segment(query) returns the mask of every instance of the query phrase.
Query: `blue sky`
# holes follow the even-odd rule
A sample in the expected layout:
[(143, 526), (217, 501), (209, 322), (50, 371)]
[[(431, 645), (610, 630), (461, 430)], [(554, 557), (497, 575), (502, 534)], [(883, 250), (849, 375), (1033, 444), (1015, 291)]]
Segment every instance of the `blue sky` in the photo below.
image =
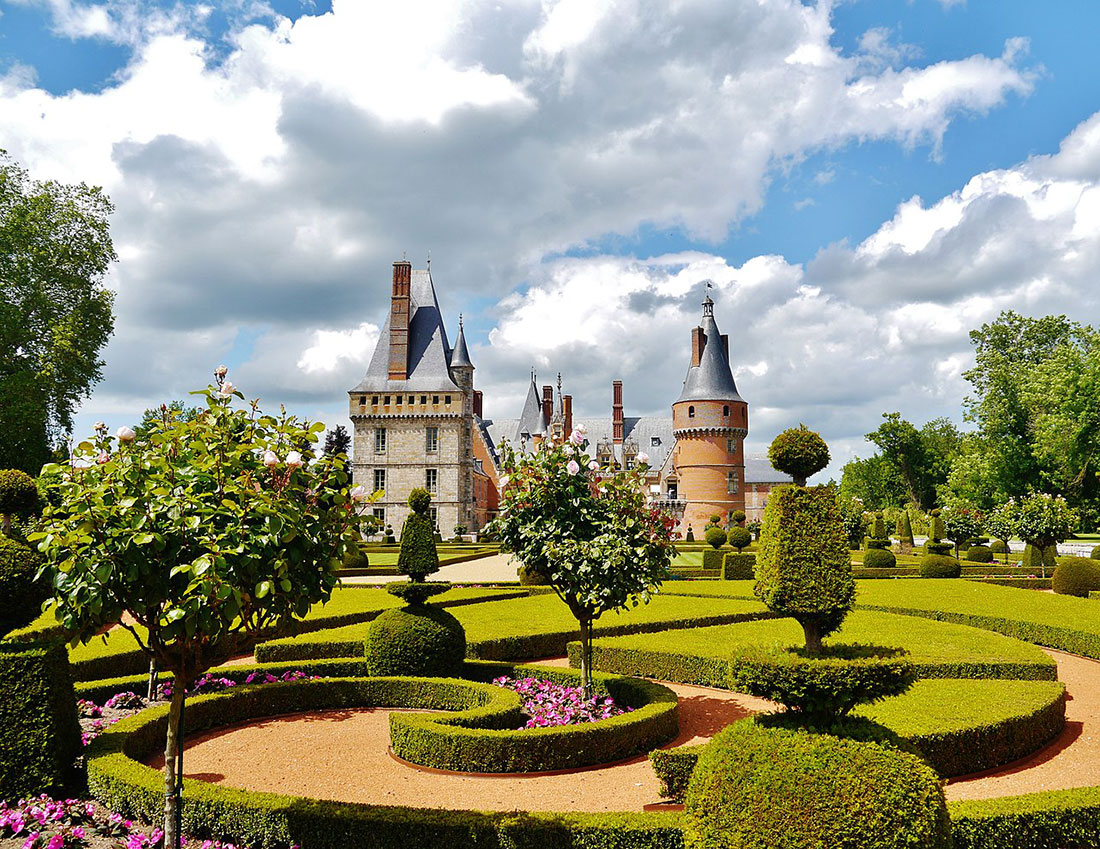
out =
[(77, 427), (133, 422), (144, 409), (202, 384), (216, 362), (226, 360), (247, 392), (335, 424), (343, 421), (344, 394), (361, 376), (387, 309), (389, 264), (406, 251), (418, 266), (430, 249), (441, 303), (453, 335), (462, 311), (489, 416), (514, 417), (530, 368), (562, 373), (582, 415), (607, 415), (612, 378), (624, 379), (628, 413), (663, 413), (678, 391), (702, 278), (715, 280), (718, 321), (731, 335), (739, 385), (754, 411), (749, 448), (759, 450), (778, 429), (803, 421), (822, 430), (834, 447), (834, 466), (869, 449), (861, 438), (886, 410), (898, 410), (918, 422), (942, 414), (960, 420), (971, 329), (1007, 308), (1100, 321), (1094, 286), (1100, 217), (1094, 200), (1100, 167), (1100, 81), (1094, 44), (1100, 4), (1079, 0), (1055, 4), (882, 0), (799, 5), (795, 0), (689, 0), (674, 10), (598, 0), (426, 0), (405, 4), (247, 3), (180, 4), (137, 0), (0, 0), (0, 144), (37, 176), (103, 184), (117, 205), (112, 229), (121, 258), (108, 283), (118, 291), (116, 335), (105, 352), (107, 376), (81, 410)]

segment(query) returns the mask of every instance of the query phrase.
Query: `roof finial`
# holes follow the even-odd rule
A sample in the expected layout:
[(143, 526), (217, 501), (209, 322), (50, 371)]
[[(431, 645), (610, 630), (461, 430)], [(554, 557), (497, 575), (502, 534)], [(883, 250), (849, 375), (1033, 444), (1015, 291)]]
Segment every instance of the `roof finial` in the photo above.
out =
[(407, 261), (407, 251), (403, 249), (403, 253), (402, 260), (403, 262)]
[(710, 296), (709, 290), (714, 287), (711, 280), (708, 279), (704, 281), (704, 290), (705, 296), (702, 304), (704, 317), (713, 317), (713, 301)]
[[(460, 313), (459, 318), (459, 323), (460, 331), (462, 331), (463, 327), (463, 315), (464, 314)], [(430, 257), (428, 261), (429, 263), (430, 266)]]
[(427, 254), (426, 267), (428, 271), (430, 271), (431, 259), (431, 252), (428, 248)]
[(536, 377), (536, 371), (534, 366), (532, 366), (531, 371), (531, 381), (533, 384), (536, 383), (537, 378)]

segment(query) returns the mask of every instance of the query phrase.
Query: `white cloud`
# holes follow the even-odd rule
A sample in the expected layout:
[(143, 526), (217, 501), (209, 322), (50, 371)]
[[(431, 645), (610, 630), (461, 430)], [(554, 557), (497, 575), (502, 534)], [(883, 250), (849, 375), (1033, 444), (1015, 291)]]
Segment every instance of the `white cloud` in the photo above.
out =
[(319, 330), (314, 332), (311, 344), (302, 353), (296, 365), (308, 374), (320, 372), (332, 372), (346, 363), (357, 366), (364, 371), (379, 336), (379, 326), (368, 323), (364, 323), (353, 329), (346, 331)]

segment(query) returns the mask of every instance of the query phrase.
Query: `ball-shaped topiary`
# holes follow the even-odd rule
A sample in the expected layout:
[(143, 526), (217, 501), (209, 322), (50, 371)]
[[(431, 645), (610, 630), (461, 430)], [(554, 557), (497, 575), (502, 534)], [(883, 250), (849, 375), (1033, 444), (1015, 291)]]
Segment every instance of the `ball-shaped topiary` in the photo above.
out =
[(1100, 560), (1100, 546), (1096, 546), (1092, 548), (1089, 557), (1091, 559)]
[(746, 520), (746, 513), (741, 510), (734, 510), (730, 512), (729, 517), (730, 522), (738, 525), (742, 523)]
[(38, 491), (34, 479), (24, 472), (16, 469), (0, 469), (0, 531), (8, 534), (12, 516), (28, 516), (37, 514), (40, 509)]
[(770, 445), (768, 451), (768, 459), (776, 470), (791, 475), (796, 486), (805, 486), (807, 478), (824, 468), (828, 464), (830, 457), (828, 446), (819, 434), (801, 425), (797, 428), (790, 428), (777, 435)]
[(863, 564), (864, 568), (891, 568), (897, 566), (897, 560), (895, 554), (888, 549), (872, 548), (868, 548), (864, 555)]
[(705, 532), (705, 541), (715, 549), (721, 548), (727, 541), (727, 535), (726, 531), (719, 527), (712, 526), (707, 528)]
[(992, 563), (994, 559), (994, 553), (992, 547), (982, 544), (970, 546), (966, 553), (965, 559), (972, 562), (983, 563)]
[(919, 560), (919, 565), (921, 577), (928, 578), (958, 578), (961, 574), (961, 564), (952, 556), (945, 554), (926, 554)]
[(733, 526), (728, 532), (727, 536), (729, 545), (735, 548), (740, 552), (752, 543), (752, 536), (751, 532), (744, 528), (739, 526)]
[(0, 638), (12, 630), (26, 626), (40, 614), (42, 603), (51, 595), (51, 589), (45, 581), (35, 581), (35, 577), (42, 564), (42, 559), (37, 551), (22, 543), (0, 536)]
[(1090, 591), (1100, 590), (1100, 563), (1090, 558), (1078, 557), (1065, 557), (1056, 567), (1052, 576), (1052, 588), (1055, 593), (1071, 595), (1087, 598)]
[[(994, 540), (989, 546), (990, 550), (995, 554), (1005, 554), (1009, 553), (1009, 548), (1006, 542), (1002, 540)], [(1099, 546), (1097, 550), (1100, 550)]]
[(685, 798), (684, 849), (803, 847), (859, 847), (865, 849), (945, 849), (951, 846), (951, 828), (940, 777), (918, 756), (895, 748), (887, 743), (840, 738), (798, 729), (772, 727), (751, 719), (728, 725), (704, 750), (693, 772)]
[(412, 511), (407, 518), (403, 526), (401, 538), (401, 548), (398, 559), (397, 567), (400, 574), (408, 575), (411, 581), (423, 581), (426, 577), (439, 569), (438, 553), (436, 547), (436, 535), (429, 513), (431, 497), (427, 490), (420, 488), (414, 488), (408, 498), (408, 503)]
[(365, 646), (365, 656), (370, 675), (429, 676), (447, 677), (460, 674), (465, 656), (466, 644), (464, 629), (455, 617), (443, 609), (430, 605), (412, 605), (407, 607), (386, 611), (370, 623)]

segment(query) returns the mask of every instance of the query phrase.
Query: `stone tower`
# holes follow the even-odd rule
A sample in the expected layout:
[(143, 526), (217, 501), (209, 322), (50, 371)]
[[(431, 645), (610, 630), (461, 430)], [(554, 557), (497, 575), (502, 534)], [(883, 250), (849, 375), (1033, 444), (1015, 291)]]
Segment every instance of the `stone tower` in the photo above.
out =
[(704, 299), (701, 324), (691, 331), (691, 360), (681, 395), (673, 405), (673, 434), (677, 441), (672, 462), (679, 479), (678, 494), (686, 503), (680, 529), (684, 532), (689, 524), (698, 535), (711, 515), (718, 514), (725, 526), (730, 511), (745, 509), (745, 467), (743, 442), (748, 432), (748, 406), (738, 393), (729, 362), (728, 336), (720, 334), (713, 312), (713, 302), (708, 293)]
[(408, 512), (406, 500), (413, 487), (424, 487), (432, 492), (432, 510), (440, 530), (449, 536), (454, 525), (474, 526), (474, 438), (476, 394), (474, 387), (474, 371), (461, 324), (455, 346), (450, 348), (429, 270), (415, 269), (405, 260), (393, 263), (390, 315), (380, 335), (365, 377), (349, 394), (349, 412), (354, 428), (353, 481), (370, 489), (384, 489), (385, 497), (370, 508), (399, 533)]

